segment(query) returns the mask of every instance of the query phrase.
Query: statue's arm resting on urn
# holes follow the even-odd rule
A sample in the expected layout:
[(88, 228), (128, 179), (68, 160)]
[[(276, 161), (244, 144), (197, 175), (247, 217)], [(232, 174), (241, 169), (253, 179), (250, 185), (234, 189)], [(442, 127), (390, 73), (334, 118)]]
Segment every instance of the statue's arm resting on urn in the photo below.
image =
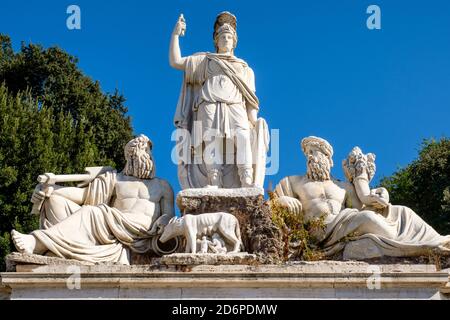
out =
[(173, 190), (168, 182), (161, 180), (162, 196), (160, 202), (160, 210), (161, 214), (156, 220), (153, 224), (149, 233), (153, 235), (156, 234), (162, 233), (163, 229), (175, 215), (174, 204), (174, 195)]
[(375, 155), (371, 153), (367, 154), (363, 154), (360, 148), (355, 147), (350, 153), (347, 159), (343, 160), (343, 168), (348, 180), (352, 183), (359, 199), (366, 207), (372, 207), (378, 209), (385, 209), (389, 204), (389, 196), (388, 191), (384, 188), (371, 189), (369, 184), (374, 175), (376, 170), (375, 161)]
[(364, 205), (373, 207), (379, 209), (383, 209), (389, 205), (389, 200), (388, 191), (384, 188), (370, 189), (369, 181), (366, 175), (361, 175), (356, 177), (353, 181), (354, 186), (359, 199)]
[(186, 28), (186, 24), (184, 19), (181, 15), (176, 24), (172, 33), (170, 44), (169, 53), (169, 62), (172, 67), (176, 69), (184, 71), (186, 63), (186, 57), (182, 57), (179, 43), (179, 39), (180, 35), (183, 35)]

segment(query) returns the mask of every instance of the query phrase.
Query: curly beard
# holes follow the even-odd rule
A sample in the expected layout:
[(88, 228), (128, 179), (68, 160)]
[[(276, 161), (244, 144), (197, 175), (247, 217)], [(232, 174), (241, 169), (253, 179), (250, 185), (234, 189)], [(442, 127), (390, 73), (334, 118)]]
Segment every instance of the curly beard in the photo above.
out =
[(150, 179), (154, 177), (154, 163), (151, 155), (144, 150), (138, 150), (133, 156), (127, 157), (127, 161), (125, 167), (123, 171), (125, 175), (132, 176), (141, 179)]
[(308, 179), (315, 181), (323, 181), (330, 180), (330, 162), (326, 155), (319, 153), (317, 157), (310, 155), (308, 156), (307, 169), (307, 175)]

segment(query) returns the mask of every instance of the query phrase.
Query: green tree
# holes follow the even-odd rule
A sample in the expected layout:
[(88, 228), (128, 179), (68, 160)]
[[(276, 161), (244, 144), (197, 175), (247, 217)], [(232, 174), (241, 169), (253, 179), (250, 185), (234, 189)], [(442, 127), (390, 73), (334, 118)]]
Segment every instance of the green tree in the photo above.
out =
[(13, 249), (9, 233), (12, 227), (22, 232), (29, 232), (38, 227), (38, 217), (30, 215), (32, 205), (30, 201), (31, 195), (36, 184), (37, 175), (45, 172), (64, 173), (72, 173), (81, 172), (86, 166), (101, 165), (109, 165), (120, 169), (124, 166), (123, 147), (133, 136), (130, 119), (127, 115), (124, 97), (116, 91), (112, 94), (106, 94), (101, 91), (99, 83), (84, 75), (77, 67), (77, 60), (57, 47), (45, 49), (38, 45), (22, 45), (21, 50), (14, 54), (9, 37), (0, 34), (0, 269), (4, 269), (3, 257)]
[(434, 140), (425, 140), (422, 144), (419, 153), (419, 157), (406, 167), (399, 170), (389, 177), (386, 177), (381, 180), (381, 185), (389, 190), (392, 203), (404, 205), (410, 207), (441, 234), (450, 234), (450, 138), (443, 138), (438, 141)]
[(30, 44), (22, 44), (21, 49), (17, 54), (13, 53), (9, 37), (0, 34), (0, 83), (4, 82), (12, 94), (29, 90), (31, 97), (41, 105), (49, 107), (56, 117), (61, 112), (65, 114), (69, 113), (76, 122), (83, 122), (85, 132), (91, 132), (98, 152), (97, 159), (98, 163), (120, 167), (124, 165), (123, 152), (121, 146), (132, 137), (131, 121), (127, 114), (127, 108), (124, 104), (126, 99), (116, 90), (113, 94), (104, 94), (101, 90), (99, 82), (95, 81), (84, 75), (77, 66), (78, 60), (58, 47), (53, 47), (45, 49), (40, 45)]

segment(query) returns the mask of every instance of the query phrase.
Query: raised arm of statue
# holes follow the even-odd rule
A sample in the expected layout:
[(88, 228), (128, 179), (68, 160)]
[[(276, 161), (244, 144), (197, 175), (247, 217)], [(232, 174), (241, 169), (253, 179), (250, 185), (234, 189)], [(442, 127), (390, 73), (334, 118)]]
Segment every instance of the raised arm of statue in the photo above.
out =
[(371, 153), (367, 154), (363, 154), (360, 148), (355, 147), (343, 162), (343, 167), (346, 177), (354, 186), (359, 200), (367, 207), (372, 207), (376, 209), (383, 209), (389, 205), (389, 196), (388, 191), (384, 188), (370, 189), (369, 183), (373, 177), (376, 169), (375, 162), (375, 155)]
[(382, 209), (389, 205), (389, 200), (386, 196), (388, 190), (381, 188), (370, 190), (369, 183), (368, 179), (361, 176), (354, 178), (354, 182), (355, 189), (361, 202), (368, 207), (373, 207), (377, 209)]
[(179, 70), (185, 70), (185, 64), (186, 58), (181, 56), (181, 52), (179, 42), (179, 35), (183, 36), (186, 29), (186, 25), (185, 20), (182, 14), (181, 14), (174, 28), (171, 38), (169, 52), (169, 62), (172, 67)]

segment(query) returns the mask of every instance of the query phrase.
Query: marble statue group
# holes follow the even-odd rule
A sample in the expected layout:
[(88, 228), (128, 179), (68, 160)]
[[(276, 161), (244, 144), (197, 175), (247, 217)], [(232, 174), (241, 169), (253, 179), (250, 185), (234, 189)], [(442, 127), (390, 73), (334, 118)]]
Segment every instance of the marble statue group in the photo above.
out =
[(375, 173), (375, 154), (363, 154), (360, 148), (355, 147), (343, 162), (343, 168), (348, 181), (344, 182), (336, 181), (331, 178), (330, 172), (333, 165), (333, 148), (325, 139), (312, 136), (302, 140), (301, 147), (307, 159), (307, 172), (305, 176), (290, 176), (285, 178), (276, 186), (275, 193), (279, 196), (278, 201), (291, 212), (303, 213), (306, 221), (320, 218), (324, 220), (325, 228), (317, 230), (316, 236), (319, 240), (326, 255), (330, 256), (343, 250), (344, 259), (362, 259), (386, 256), (413, 256), (424, 254), (430, 249), (437, 249), (443, 251), (450, 251), (450, 236), (441, 236), (415, 213), (410, 208), (390, 204), (387, 190), (383, 188), (370, 189), (369, 183)]
[[(98, 168), (93, 175), (84, 178), (78, 187), (65, 186), (57, 183), (81, 181), (79, 176), (46, 174), (48, 181), (39, 184), (31, 197), (40, 218), (40, 229), (26, 235), (12, 230), (12, 239), (19, 252), (92, 262), (111, 262), (131, 264), (130, 253), (144, 254), (151, 251), (156, 255), (170, 254), (181, 249), (191, 254), (232, 254), (244, 249), (239, 222), (232, 214), (225, 212), (213, 212), (175, 216), (173, 190), (167, 181), (156, 177), (151, 140), (141, 134), (124, 146), (125, 168), (119, 172), (110, 168)], [(198, 53), (185, 57), (181, 55), (179, 39), (186, 32), (186, 22), (181, 15), (176, 23), (170, 41), (169, 64), (184, 73), (174, 120), (176, 128), (188, 132), (192, 139), (201, 142), (193, 146), (182, 140), (177, 146), (184, 154), (178, 165), (178, 177), (182, 189), (213, 189), (262, 188), (264, 184), (265, 162), (269, 144), (267, 122), (258, 116), (260, 103), (256, 93), (254, 72), (246, 62), (233, 54), (238, 42), (236, 16), (224, 11), (216, 19), (213, 34), (215, 52)], [(375, 154), (365, 154), (356, 146), (342, 163), (347, 182), (337, 181), (331, 178), (333, 149), (328, 141), (311, 135), (301, 141), (301, 148), (307, 160), (307, 171), (305, 175), (292, 175), (281, 180), (275, 189), (276, 201), (292, 214), (302, 214), (306, 220), (322, 219), (325, 227), (315, 234), (326, 257), (342, 252), (344, 259), (363, 259), (386, 256), (418, 256), (432, 249), (450, 253), (450, 236), (441, 236), (417, 214), (407, 207), (390, 204), (388, 191), (384, 188), (370, 189), (370, 182), (375, 173)], [(177, 241), (170, 250), (161, 246), (172, 239)], [(193, 154), (200, 155), (200, 161), (194, 162), (188, 160)]]

